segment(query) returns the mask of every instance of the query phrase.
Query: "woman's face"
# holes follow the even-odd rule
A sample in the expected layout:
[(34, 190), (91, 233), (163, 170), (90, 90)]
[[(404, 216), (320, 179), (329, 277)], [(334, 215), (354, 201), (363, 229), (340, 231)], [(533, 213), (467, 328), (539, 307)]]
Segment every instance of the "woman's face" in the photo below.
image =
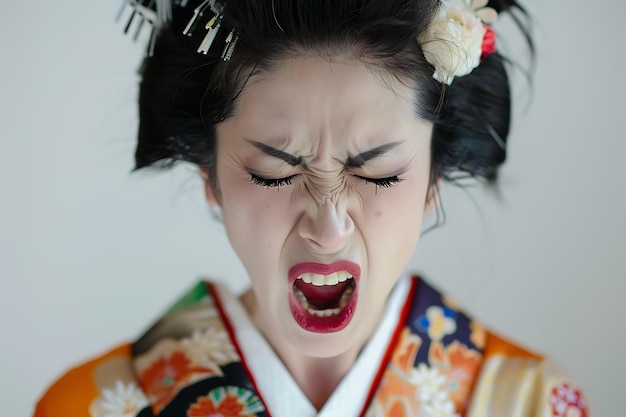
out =
[(285, 60), (277, 70), (251, 79), (240, 97), (233, 116), (218, 126), (217, 169), (217, 194), (229, 240), (249, 274), (260, 320), (272, 328), (277, 337), (308, 356), (325, 357), (338, 355), (368, 338), (379, 319), (388, 296), (407, 263), (419, 238), (422, 216), (426, 208), (429, 183), (431, 123), (415, 117), (414, 91), (390, 76), (382, 76), (353, 61), (328, 61), (314, 57)]

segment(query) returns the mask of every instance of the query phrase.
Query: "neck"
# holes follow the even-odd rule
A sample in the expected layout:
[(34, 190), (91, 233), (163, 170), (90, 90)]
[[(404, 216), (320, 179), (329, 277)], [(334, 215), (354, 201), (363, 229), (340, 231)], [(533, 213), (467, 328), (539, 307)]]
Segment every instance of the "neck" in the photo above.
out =
[(323, 407), (351, 367), (355, 360), (358, 352), (351, 355), (345, 354), (339, 357), (327, 358), (303, 358), (301, 354), (298, 360), (297, 356), (287, 357), (288, 353), (277, 351), (278, 354), (303, 392), (309, 400), (318, 411)]
[(269, 320), (265, 320), (263, 311), (258, 308), (254, 294), (251, 290), (242, 295), (241, 300), (254, 324), (270, 344), (303, 392), (315, 408), (319, 411), (327, 401), (340, 382), (353, 365), (365, 341), (358, 343), (352, 348), (338, 356), (321, 358), (308, 356), (297, 350), (289, 343), (285, 342), (277, 333)]

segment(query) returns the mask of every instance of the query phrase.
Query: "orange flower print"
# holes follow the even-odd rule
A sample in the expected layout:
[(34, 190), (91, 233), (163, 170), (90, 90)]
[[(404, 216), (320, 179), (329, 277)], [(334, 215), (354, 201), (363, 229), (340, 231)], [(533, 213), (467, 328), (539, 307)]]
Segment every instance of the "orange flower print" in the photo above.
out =
[(408, 374), (414, 366), (414, 363), (419, 349), (422, 343), (422, 341), (420, 337), (411, 333), (410, 328), (404, 328), (400, 336), (398, 343), (398, 347), (394, 352), (391, 358), (391, 363), (403, 371), (403, 373)]
[(416, 386), (410, 380), (417, 354), (422, 342), (420, 337), (411, 333), (408, 328), (404, 328), (398, 342), (398, 347), (394, 352), (387, 368), (366, 415), (368, 417), (411, 417), (419, 415), (419, 411), (421, 406)]
[(248, 415), (242, 414), (244, 407), (238, 400), (237, 398), (229, 395), (216, 405), (211, 398), (204, 397), (200, 397), (197, 403), (194, 403), (190, 408), (186, 414), (190, 417), (247, 417)]
[(264, 408), (259, 398), (250, 391), (242, 388), (232, 386), (228, 386), (211, 390), (207, 396), (198, 397), (197, 401), (187, 410), (187, 417), (254, 417), (259, 412), (264, 411)]
[(192, 367), (190, 361), (187, 357), (184, 352), (175, 351), (169, 356), (162, 356), (152, 363), (149, 368), (143, 372), (140, 379), (143, 390), (152, 401), (155, 412), (158, 413), (169, 403), (174, 396), (190, 378), (195, 373), (205, 373), (213, 374), (214, 370), (207, 368)]
[(445, 386), (456, 409), (462, 416), (465, 412), (473, 385), (482, 361), (482, 357), (480, 353), (472, 349), (457, 341), (455, 341), (445, 348), (442, 343), (433, 343), (429, 352), (429, 358), (432, 366), (437, 368), (445, 378)]

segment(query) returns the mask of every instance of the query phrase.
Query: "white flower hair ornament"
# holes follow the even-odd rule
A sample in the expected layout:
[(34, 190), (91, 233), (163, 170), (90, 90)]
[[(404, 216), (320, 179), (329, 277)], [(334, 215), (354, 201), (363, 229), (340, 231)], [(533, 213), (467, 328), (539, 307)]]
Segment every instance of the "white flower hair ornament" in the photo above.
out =
[(417, 37), (426, 59), (435, 69), (433, 76), (439, 82), (450, 85), (455, 77), (465, 76), (473, 71), (480, 63), (482, 58), (487, 56), (495, 51), (495, 36), (493, 31), (488, 25), (497, 20), (498, 14), (496, 10), (487, 6), (489, 0), (442, 0), (442, 6), (437, 17), (433, 21), (428, 29)]

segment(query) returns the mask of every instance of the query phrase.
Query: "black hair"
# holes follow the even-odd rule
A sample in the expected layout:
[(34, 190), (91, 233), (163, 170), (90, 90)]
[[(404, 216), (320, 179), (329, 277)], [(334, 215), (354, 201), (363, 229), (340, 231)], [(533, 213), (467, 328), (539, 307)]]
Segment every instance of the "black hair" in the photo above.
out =
[[(198, 2), (191, 0), (186, 7), (175, 7), (172, 20), (158, 31), (154, 55), (146, 57), (142, 66), (139, 102), (140, 120), (135, 170), (145, 167), (170, 167), (178, 161), (187, 161), (213, 171), (215, 164), (216, 125), (232, 114), (237, 98), (250, 74), (270, 70), (284, 57), (310, 55), (332, 58), (335, 54), (348, 54), (366, 64), (383, 69), (400, 79), (411, 81), (417, 87), (416, 114), (434, 123), (432, 140), (431, 180), (440, 179), (454, 181), (462, 175), (496, 181), (498, 168), (506, 158), (506, 144), (510, 123), (511, 96), (504, 58), (496, 52), (484, 58), (479, 66), (469, 75), (455, 79), (451, 86), (444, 86), (432, 78), (434, 69), (426, 60), (417, 40), (418, 35), (428, 28), (441, 6), (440, 0), (320, 0), (316, 1), (276, 0), (230, 0), (225, 4), (222, 28), (207, 55), (195, 52), (204, 33), (186, 37), (182, 33)], [(231, 28), (237, 28), (239, 38), (231, 60), (225, 63), (221, 58), (224, 41)], [(516, 10), (525, 16), (524, 10), (513, 0), (492, 0), (489, 5), (499, 12)], [(515, 17), (532, 50), (532, 41), (522, 20)]]

